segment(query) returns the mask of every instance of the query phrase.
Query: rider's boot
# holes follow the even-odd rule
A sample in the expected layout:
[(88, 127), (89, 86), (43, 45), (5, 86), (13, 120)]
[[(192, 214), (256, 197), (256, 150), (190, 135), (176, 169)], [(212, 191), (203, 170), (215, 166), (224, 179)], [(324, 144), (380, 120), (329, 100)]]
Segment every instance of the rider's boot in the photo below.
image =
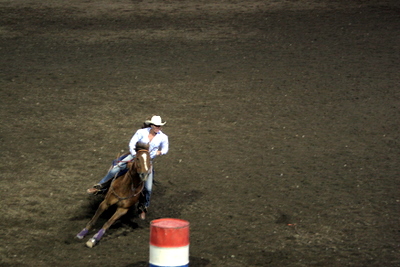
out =
[(137, 211), (139, 215), (139, 217), (141, 220), (145, 220), (146, 219), (147, 207), (146, 208), (143, 204), (139, 204), (138, 207), (138, 211)]
[(91, 188), (87, 189), (87, 193), (92, 195), (96, 195), (104, 193), (105, 188), (104, 187), (102, 184), (97, 184), (95, 185)]
[(91, 188), (87, 189), (87, 193), (93, 195), (103, 194), (107, 193), (108, 190), (111, 184), (113, 179), (109, 179), (109, 180), (102, 183), (97, 184), (95, 185)]

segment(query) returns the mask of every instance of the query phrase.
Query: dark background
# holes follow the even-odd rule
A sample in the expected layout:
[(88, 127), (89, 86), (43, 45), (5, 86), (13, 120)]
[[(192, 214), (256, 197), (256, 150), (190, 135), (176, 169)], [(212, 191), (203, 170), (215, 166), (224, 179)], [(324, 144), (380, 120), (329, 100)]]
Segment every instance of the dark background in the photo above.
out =
[[(0, 4), (0, 123), (1, 216), (0, 225), (0, 266), (146, 266), (148, 261), (149, 224), (152, 219), (168, 217), (185, 219), (190, 222), (190, 266), (399, 266), (399, 150), (399, 76), (400, 10), (398, 1), (219, 1), (113, 0), (62, 1), (2, 0)], [(87, 196), (85, 191), (105, 174), (112, 159), (127, 146), (132, 134), (154, 113), (168, 122), (163, 131), (170, 137), (170, 152), (155, 163), (157, 180), (147, 221), (139, 221), (134, 210), (114, 225), (96, 248), (90, 249), (74, 238), (92, 216), (101, 198)], [(111, 209), (95, 226), (98, 230), (111, 214)]]

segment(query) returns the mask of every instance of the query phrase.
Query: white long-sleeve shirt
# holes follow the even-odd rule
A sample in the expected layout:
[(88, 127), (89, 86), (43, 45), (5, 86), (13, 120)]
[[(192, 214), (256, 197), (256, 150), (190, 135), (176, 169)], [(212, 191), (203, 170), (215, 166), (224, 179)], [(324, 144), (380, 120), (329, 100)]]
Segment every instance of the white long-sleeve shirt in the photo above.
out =
[(151, 159), (154, 159), (157, 155), (157, 151), (161, 151), (161, 155), (163, 155), (167, 153), (169, 149), (169, 143), (168, 136), (161, 131), (161, 130), (155, 135), (151, 141), (151, 143), (148, 137), (151, 129), (150, 127), (147, 128), (139, 129), (133, 136), (130, 141), (129, 146), (130, 152), (133, 156), (137, 154), (135, 150), (137, 141), (138, 142), (149, 143), (149, 150)]

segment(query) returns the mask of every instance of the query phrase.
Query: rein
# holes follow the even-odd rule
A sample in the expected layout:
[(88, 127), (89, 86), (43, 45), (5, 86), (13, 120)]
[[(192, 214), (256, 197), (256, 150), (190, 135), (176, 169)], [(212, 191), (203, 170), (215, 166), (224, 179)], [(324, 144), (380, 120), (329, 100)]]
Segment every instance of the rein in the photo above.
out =
[[(135, 158), (132, 158), (134, 159), (123, 161), (125, 160), (119, 160), (115, 162), (120, 163), (122, 162), (123, 163), (128, 163), (134, 161)], [(145, 149), (141, 149), (136, 152), (145, 152), (149, 151)]]
[(139, 183), (142, 184), (141, 188), (135, 195), (134, 191), (135, 193), (135, 189), (132, 182), (132, 187), (131, 189), (133, 192), (134, 193), (127, 197), (121, 197), (117, 194), (112, 186), (110, 186), (111, 192), (113, 194), (117, 197), (119, 201), (120, 201), (124, 200), (129, 199), (136, 196), (142, 192), (144, 187), (144, 182), (142, 181)]

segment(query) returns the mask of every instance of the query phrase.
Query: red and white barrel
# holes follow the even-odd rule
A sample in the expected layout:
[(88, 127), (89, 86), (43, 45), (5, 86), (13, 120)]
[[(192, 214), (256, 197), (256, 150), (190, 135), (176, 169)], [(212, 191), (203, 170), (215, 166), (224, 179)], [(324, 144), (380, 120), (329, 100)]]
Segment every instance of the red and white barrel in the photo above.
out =
[(189, 267), (189, 222), (182, 219), (164, 218), (151, 221), (150, 230), (150, 248), (149, 267)]

